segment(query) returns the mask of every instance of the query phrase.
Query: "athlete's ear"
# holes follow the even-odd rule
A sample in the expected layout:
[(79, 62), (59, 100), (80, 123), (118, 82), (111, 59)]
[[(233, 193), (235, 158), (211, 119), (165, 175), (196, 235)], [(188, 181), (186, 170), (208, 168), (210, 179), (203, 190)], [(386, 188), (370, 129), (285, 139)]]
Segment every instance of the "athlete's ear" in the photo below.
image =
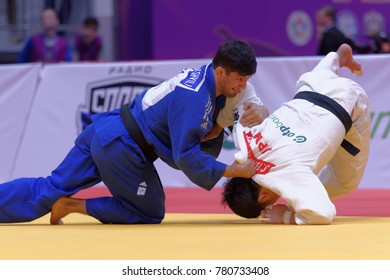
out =
[(266, 194), (259, 193), (258, 200), (259, 203), (261, 204), (267, 201), (268, 199)]
[(215, 71), (218, 76), (222, 75), (225, 71), (225, 70), (222, 66), (218, 66), (215, 70)]
[(261, 187), (258, 198), (258, 202), (261, 203), (273, 204), (278, 200), (280, 196), (272, 191), (266, 188), (262, 187)]

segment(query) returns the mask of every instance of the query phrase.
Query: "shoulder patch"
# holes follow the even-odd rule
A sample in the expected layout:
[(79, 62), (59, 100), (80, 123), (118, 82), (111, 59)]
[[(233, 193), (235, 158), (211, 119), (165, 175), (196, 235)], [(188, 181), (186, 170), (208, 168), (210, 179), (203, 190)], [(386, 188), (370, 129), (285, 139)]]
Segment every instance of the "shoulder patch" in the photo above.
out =
[(202, 67), (198, 69), (190, 68), (192, 69), (185, 69), (183, 74), (185, 74), (183, 79), (180, 80), (179, 85), (187, 89), (197, 91), (203, 83), (205, 79), (205, 71), (206, 67), (202, 66), (204, 67)]

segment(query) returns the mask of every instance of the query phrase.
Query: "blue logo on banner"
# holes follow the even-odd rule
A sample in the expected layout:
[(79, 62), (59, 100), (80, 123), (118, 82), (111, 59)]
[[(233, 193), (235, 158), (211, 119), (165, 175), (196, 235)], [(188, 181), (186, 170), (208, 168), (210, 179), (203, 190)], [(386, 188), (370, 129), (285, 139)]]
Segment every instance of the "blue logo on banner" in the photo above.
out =
[(119, 108), (124, 104), (130, 103), (132, 101), (143, 91), (155, 86), (163, 80), (144, 77), (140, 78), (128, 77), (122, 77), (119, 82), (118, 78), (117, 78), (91, 83), (87, 85), (86, 101), (85, 104), (79, 106), (77, 114), (77, 121), (78, 133), (85, 129), (92, 121), (92, 116), (98, 113), (110, 111)]

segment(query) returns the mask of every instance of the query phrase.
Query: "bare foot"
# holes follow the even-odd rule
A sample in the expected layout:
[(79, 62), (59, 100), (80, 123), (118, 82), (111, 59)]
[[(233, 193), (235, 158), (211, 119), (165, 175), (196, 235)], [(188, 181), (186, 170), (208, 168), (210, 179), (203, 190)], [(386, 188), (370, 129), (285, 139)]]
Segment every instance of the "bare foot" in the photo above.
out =
[(350, 69), (352, 73), (357, 74), (355, 75), (361, 76), (362, 74), (362, 69), (360, 63), (354, 59), (353, 54), (352, 48), (347, 44), (342, 44), (337, 51), (337, 53), (339, 57), (339, 61), (340, 67), (346, 67)]
[(56, 201), (53, 205), (51, 209), (51, 213), (50, 222), (51, 224), (56, 225), (63, 224), (62, 220), (61, 219), (71, 213), (79, 213), (86, 214), (85, 201), (85, 200), (66, 197), (62, 197)]
[(54, 225), (60, 224), (64, 224), (63, 223), (61, 219), (69, 214), (66, 210), (66, 203), (69, 198), (65, 197), (62, 197), (56, 201), (53, 205), (51, 209), (51, 212), (50, 223)]

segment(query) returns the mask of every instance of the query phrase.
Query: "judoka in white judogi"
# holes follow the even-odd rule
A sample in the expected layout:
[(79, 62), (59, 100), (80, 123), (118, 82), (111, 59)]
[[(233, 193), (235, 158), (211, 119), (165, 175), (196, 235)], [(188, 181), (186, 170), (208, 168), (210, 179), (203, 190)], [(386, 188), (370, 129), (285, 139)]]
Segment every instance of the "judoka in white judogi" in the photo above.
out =
[[(286, 223), (307, 224), (330, 224), (336, 215), (336, 210), (332, 200), (351, 192), (357, 188), (364, 172), (369, 152), (370, 128), (370, 117), (368, 97), (362, 87), (350, 79), (338, 76), (340, 65), (338, 52), (331, 52), (319, 62), (313, 70), (300, 76), (296, 85), (297, 94), (293, 100), (285, 103), (268, 117), (262, 124), (251, 128), (243, 127), (238, 120), (234, 123), (233, 137), (236, 145), (239, 150), (235, 155), (237, 162), (243, 162), (250, 158), (258, 164), (257, 174), (251, 178), (259, 185), (270, 190), (285, 200), (289, 207), (283, 209), (282, 222)], [(272, 214), (272, 207), (267, 207), (262, 213), (274, 223), (279, 223)], [(237, 120), (242, 113), (242, 103), (235, 108)]]

